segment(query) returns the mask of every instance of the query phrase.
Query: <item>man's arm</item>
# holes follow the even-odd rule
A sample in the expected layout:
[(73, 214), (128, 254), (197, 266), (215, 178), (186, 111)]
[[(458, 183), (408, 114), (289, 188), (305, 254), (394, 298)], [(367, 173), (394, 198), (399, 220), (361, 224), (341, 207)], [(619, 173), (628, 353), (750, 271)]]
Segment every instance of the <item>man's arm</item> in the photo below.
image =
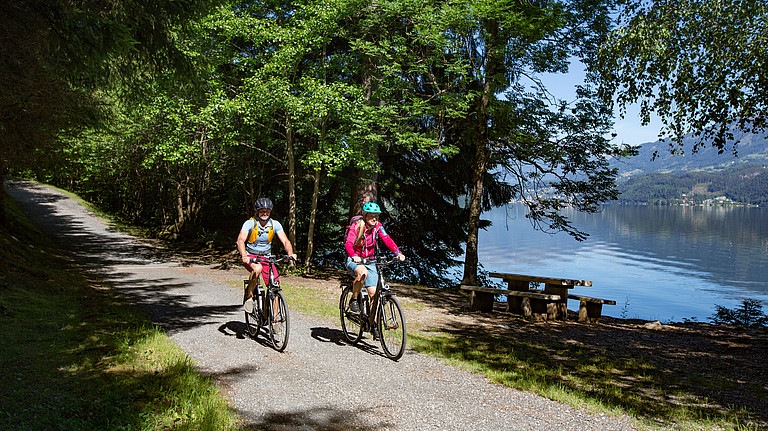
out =
[(245, 242), (249, 233), (245, 230), (241, 230), (236, 242), (238, 250), (241, 256), (242, 261), (246, 264), (250, 263), (250, 261), (245, 248)]
[(291, 256), (294, 260), (298, 257), (293, 253), (293, 250), (292, 245), (290, 241), (287, 237), (284, 231), (280, 230), (282, 231), (277, 232), (277, 235), (284, 247), (287, 255)]

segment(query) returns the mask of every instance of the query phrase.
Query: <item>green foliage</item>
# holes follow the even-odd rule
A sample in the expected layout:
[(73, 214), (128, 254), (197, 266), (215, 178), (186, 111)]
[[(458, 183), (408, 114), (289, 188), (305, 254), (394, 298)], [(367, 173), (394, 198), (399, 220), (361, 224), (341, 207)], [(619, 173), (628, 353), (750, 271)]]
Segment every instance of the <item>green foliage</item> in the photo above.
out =
[(0, 6), (0, 40), (4, 41), (0, 54), (0, 132), (4, 136), (0, 143), (0, 169), (7, 163), (21, 163), (35, 148), (43, 148), (56, 143), (59, 136), (68, 135), (95, 125), (106, 126), (110, 121), (110, 106), (113, 102), (108, 91), (118, 88), (122, 98), (126, 99), (140, 92), (133, 86), (145, 72), (171, 64), (182, 65), (182, 60), (174, 43), (173, 26), (187, 21), (206, 9), (207, 1), (162, 1), (144, 2), (134, 1), (112, 2), (87, 1), (73, 2), (56, 0), (44, 1), (21, 0), (3, 2)]
[(650, 2), (634, 0), (627, 2), (619, 18), (620, 25), (602, 49), (600, 66), (606, 85), (603, 89), (607, 97), (615, 96), (620, 108), (639, 102), (642, 123), (649, 124), (652, 115), (658, 116), (662, 124), (660, 136), (671, 136), (670, 151), (680, 153), (680, 145), (687, 134), (693, 133), (699, 140), (693, 147), (712, 145), (723, 152), (734, 129), (764, 134), (768, 125), (765, 63), (768, 55), (765, 49), (768, 24), (768, 7), (763, 0), (663, 0)]
[[(558, 211), (568, 203), (588, 212), (615, 196), (615, 173), (606, 160), (632, 153), (604, 138), (610, 124), (610, 111), (588, 84), (578, 89), (575, 101), (554, 100), (546, 91), (545, 75), (565, 73), (573, 57), (592, 67), (594, 54), (608, 27), (607, 2), (598, 1), (535, 4), (498, 1), (471, 4), (429, 3), (401, 0), (363, 5), (351, 0), (302, 0), (294, 2), (222, 2), (212, 9), (188, 5), (201, 13), (181, 23), (172, 15), (156, 12), (173, 33), (166, 47), (183, 61), (180, 69), (145, 68), (127, 80), (98, 87), (107, 105), (111, 128), (91, 128), (52, 151), (36, 151), (36, 163), (24, 171), (77, 192), (123, 220), (151, 228), (156, 234), (188, 240), (218, 236), (228, 247), (256, 197), (269, 195), (275, 203), (275, 218), (295, 222), (297, 251), (309, 244), (309, 214), (316, 209), (312, 241), (317, 263), (339, 262), (340, 234), (351, 207), (352, 193), (362, 183), (375, 184), (390, 221), (389, 230), (410, 255), (421, 256), (407, 271), (408, 280), (444, 286), (449, 267), (456, 265), (468, 236), (487, 225), (479, 214), (517, 198), (527, 202), (536, 225), (582, 237)], [(450, 225), (457, 229), (436, 229), (435, 220)], [(590, 68), (589, 81), (598, 78)]]
[(726, 324), (747, 327), (764, 327), (768, 326), (768, 316), (762, 310), (762, 302), (755, 299), (744, 299), (740, 308), (730, 309), (719, 305), (715, 305), (716, 312), (710, 318), (714, 324)]

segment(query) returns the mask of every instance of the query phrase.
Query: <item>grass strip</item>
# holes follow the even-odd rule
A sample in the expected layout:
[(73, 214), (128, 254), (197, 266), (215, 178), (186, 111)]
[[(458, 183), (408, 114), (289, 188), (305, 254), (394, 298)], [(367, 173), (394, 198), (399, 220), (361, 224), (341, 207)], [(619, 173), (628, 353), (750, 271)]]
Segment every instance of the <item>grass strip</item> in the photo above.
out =
[[(448, 330), (426, 326), (408, 325), (408, 348), (436, 357), (447, 363), (487, 377), (492, 381), (513, 388), (527, 391), (598, 414), (617, 415), (625, 414), (635, 419), (635, 424), (639, 429), (668, 430), (721, 430), (748, 431), (761, 429), (759, 425), (749, 421), (748, 412), (732, 408), (723, 409), (712, 405), (698, 395), (687, 391), (686, 374), (683, 370), (672, 374), (640, 359), (623, 357), (589, 347), (558, 344), (540, 344), (484, 332), (477, 327), (462, 332), (454, 328)], [(338, 324), (338, 295), (321, 290), (286, 283), (282, 286), (290, 308), (307, 314), (330, 319)], [(401, 299), (407, 322), (409, 315), (416, 316), (425, 305), (417, 301)], [(727, 383), (709, 379), (709, 384), (719, 386)]]
[(11, 199), (6, 196), (6, 212), (10, 224), (0, 228), (0, 328), (0, 370), (0, 429), (7, 430), (167, 430), (238, 430), (237, 420), (214, 382), (198, 373), (191, 360), (158, 328), (154, 326), (112, 289), (86, 277), (64, 252), (56, 248), (40, 230), (29, 222)]

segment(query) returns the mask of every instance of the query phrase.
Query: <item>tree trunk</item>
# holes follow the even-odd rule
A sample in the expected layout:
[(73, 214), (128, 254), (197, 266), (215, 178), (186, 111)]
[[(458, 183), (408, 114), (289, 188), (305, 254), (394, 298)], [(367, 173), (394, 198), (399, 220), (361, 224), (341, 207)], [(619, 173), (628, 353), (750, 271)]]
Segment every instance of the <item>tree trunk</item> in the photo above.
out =
[(248, 184), (248, 189), (247, 189), (244, 197), (246, 212), (246, 214), (250, 215), (254, 212), (255, 198), (255, 191), (253, 177), (253, 168), (251, 159), (247, 157), (246, 162), (246, 169)]
[(4, 177), (5, 173), (5, 164), (1, 158), (0, 161), (0, 226), (8, 226), (8, 220), (5, 209), (5, 187), (4, 189), (5, 179)]
[(312, 201), (308, 228), (307, 247), (305, 261), (305, 272), (309, 269), (314, 247), (313, 242), (313, 238), (315, 223), (319, 191), (319, 187), (321, 172), (319, 168), (314, 174)]
[(499, 86), (498, 77), (502, 71), (503, 57), (503, 51), (497, 48), (499, 26), (497, 20), (488, 20), (485, 25), (488, 36), (486, 41), (485, 56), (483, 60), (485, 76), (483, 87), (483, 92), (478, 101), (475, 129), (476, 148), (473, 166), (473, 179), (469, 210), (468, 235), (465, 253), (464, 271), (462, 284), (477, 285), (479, 223), (482, 210), (482, 203), (484, 186), (483, 179), (491, 159), (491, 144), (488, 132), (488, 123), (490, 102)]
[(463, 278), (461, 283), (468, 285), (477, 285), (478, 257), (478, 250), (479, 222), (482, 211), (482, 206), (483, 190), (484, 186), (483, 179), (488, 164), (489, 154), (485, 143), (478, 142), (476, 147), (475, 160), (473, 166), (473, 177), (472, 190), (470, 198), (468, 229), (468, 236), (466, 246)]
[(350, 217), (362, 214), (362, 208), (365, 203), (370, 202), (377, 202), (377, 184), (375, 176), (371, 179), (361, 178), (361, 181), (357, 187), (353, 187), (351, 195), (350, 206)]
[[(362, 214), (362, 208), (365, 203), (370, 202), (377, 202), (378, 195), (377, 188), (377, 180), (378, 174), (374, 173), (372, 177), (368, 178), (361, 169), (355, 169), (357, 180), (358, 178), (357, 186), (353, 186), (351, 191), (350, 208), (350, 217)], [(370, 104), (373, 93), (373, 88), (375, 80), (372, 74), (377, 69), (376, 65), (372, 59), (368, 58), (366, 61), (369, 71), (363, 79), (363, 83), (365, 92), (365, 101)], [(368, 157), (378, 164), (378, 145), (371, 145)]]
[[(322, 164), (314, 171), (313, 182), (313, 190), (307, 241), (307, 247), (305, 259), (305, 273), (309, 270), (312, 257), (314, 250), (314, 243), (313, 239), (319, 191), (319, 185), (321, 176)], [(326, 132), (327, 118), (324, 118), (321, 125), (321, 140), (324, 142), (326, 138)]]
[(297, 248), (296, 239), (296, 201), (295, 178), (294, 143), (294, 139), (292, 131), (292, 126), (290, 112), (286, 112), (286, 144), (288, 172), (288, 196), (289, 200), (288, 221), (288, 237), (296, 251)]

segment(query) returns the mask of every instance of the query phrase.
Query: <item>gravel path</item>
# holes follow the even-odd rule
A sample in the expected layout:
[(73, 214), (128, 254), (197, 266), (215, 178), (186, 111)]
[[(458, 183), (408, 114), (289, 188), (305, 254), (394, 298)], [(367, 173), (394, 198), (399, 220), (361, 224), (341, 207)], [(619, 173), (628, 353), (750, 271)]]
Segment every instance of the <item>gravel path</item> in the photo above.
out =
[(170, 258), (158, 247), (109, 228), (75, 201), (49, 187), (16, 181), (7, 181), (7, 190), (41, 228), (61, 242), (87, 270), (98, 273), (122, 292), (165, 329), (172, 339), (195, 359), (202, 372), (214, 376), (249, 429), (364, 430), (634, 430), (629, 419), (592, 414), (528, 393), (493, 384), (486, 378), (443, 364), (430, 357), (408, 350), (398, 363), (381, 356), (380, 345), (364, 344), (358, 348), (344, 344), (338, 323), (291, 312), (291, 334), (286, 352), (278, 354), (260, 338), (256, 341), (244, 336), (243, 314), (239, 305), (243, 294), (237, 283), (244, 275), (244, 270), (224, 271), (201, 265), (190, 265)]

